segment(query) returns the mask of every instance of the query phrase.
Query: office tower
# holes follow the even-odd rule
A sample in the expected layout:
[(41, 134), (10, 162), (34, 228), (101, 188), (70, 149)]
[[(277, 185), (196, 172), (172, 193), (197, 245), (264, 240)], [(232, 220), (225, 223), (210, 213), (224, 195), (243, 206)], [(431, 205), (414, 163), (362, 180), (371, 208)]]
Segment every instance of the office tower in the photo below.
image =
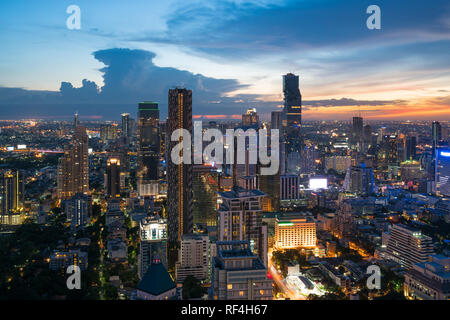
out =
[(120, 183), (121, 175), (121, 160), (117, 157), (110, 157), (107, 161), (107, 165), (105, 177), (105, 190), (107, 195), (111, 197), (120, 197), (121, 188), (120, 190), (121, 182)]
[(397, 164), (399, 161), (399, 148), (398, 139), (397, 135), (384, 135), (381, 142), (381, 148), (379, 153), (378, 154), (378, 158), (379, 162), (385, 166), (387, 166), (390, 164)]
[(433, 149), (435, 149), (438, 145), (439, 143), (442, 139), (442, 127), (439, 122), (435, 121), (433, 121), (432, 124), (432, 135)]
[(262, 224), (262, 204), (265, 193), (259, 190), (247, 190), (236, 186), (230, 191), (218, 193), (220, 198), (221, 203), (218, 210), (218, 239), (221, 241), (244, 240), (249, 241), (253, 252), (259, 256), (265, 265), (267, 265), (267, 226)]
[(213, 258), (213, 262), (211, 280), (210, 299), (217, 300), (272, 300), (273, 296), (272, 291), (272, 280), (267, 278), (267, 269), (259, 257), (253, 254), (249, 241), (226, 241), (216, 243), (217, 249), (217, 256)]
[(450, 276), (450, 257), (442, 255), (433, 255), (429, 257), (428, 261), (414, 264), (412, 268), (405, 273), (404, 290), (405, 297), (416, 300), (450, 300), (450, 284), (449, 280)]
[(86, 128), (79, 126), (75, 129), (75, 133), (72, 139), (71, 145), (65, 147), (64, 155), (60, 159), (58, 167), (58, 194), (61, 199), (67, 199), (78, 193), (89, 194), (89, 165), (88, 142), (88, 137), (86, 133)]
[(158, 180), (158, 170), (160, 155), (159, 118), (159, 113), (158, 104), (155, 102), (140, 102), (138, 108), (138, 182), (140, 185), (150, 183)]
[(275, 247), (279, 249), (298, 248), (313, 248), (317, 245), (316, 230), (316, 223), (310, 217), (296, 216), (287, 216), (283, 217), (277, 217), (275, 224)]
[(409, 270), (414, 264), (427, 261), (429, 256), (433, 254), (433, 244), (431, 238), (423, 234), (418, 230), (413, 229), (405, 225), (399, 224), (394, 224), (390, 231), (387, 244), (386, 251), (388, 258), (398, 263)]
[(24, 188), (23, 175), (21, 171), (8, 170), (0, 172), (0, 224), (11, 225), (15, 225), (20, 223), (20, 219), (19, 215), (23, 208), (24, 196)]
[(74, 128), (78, 127), (79, 125), (79, 115), (77, 111), (74, 115)]
[(118, 128), (117, 124), (106, 124), (100, 126), (100, 139), (101, 139), (103, 143), (108, 143), (114, 141), (118, 138)]
[(65, 213), (67, 221), (70, 222), (72, 228), (82, 227), (86, 225), (89, 221), (89, 217), (91, 216), (92, 212), (92, 200), (91, 196), (79, 193), (68, 199), (62, 201), (62, 206)]
[(435, 177), (436, 186), (436, 190), (439, 195), (446, 196), (450, 196), (450, 148), (438, 148), (436, 151)]
[(182, 234), (191, 234), (193, 231), (193, 203), (192, 180), (192, 164), (175, 164), (171, 158), (172, 150), (181, 140), (173, 142), (169, 140), (171, 135), (176, 129), (186, 129), (192, 136), (192, 91), (190, 90), (177, 88), (169, 90), (168, 105), (169, 110), (168, 127), (169, 144), (167, 164), (168, 170), (168, 193), (167, 197), (168, 205), (168, 238), (169, 242), (180, 242)]
[(299, 76), (289, 73), (283, 76), (284, 109), (283, 114), (283, 134), (285, 153), (283, 161), (285, 162), (285, 169), (287, 173), (295, 174), (299, 172), (300, 166), (300, 153), (302, 148), (301, 127), (301, 111), (302, 97), (299, 88)]
[(408, 136), (406, 139), (406, 160), (416, 160), (416, 149), (417, 141), (416, 136)]
[(205, 228), (208, 226), (216, 226), (217, 224), (216, 210), (217, 202), (217, 193), (219, 190), (219, 174), (210, 167), (201, 165), (194, 165), (193, 168), (193, 222), (195, 226)]
[(140, 245), (140, 251), (139, 255), (138, 272), (140, 279), (145, 274), (151, 262), (154, 258), (158, 258), (167, 270), (168, 265), (167, 256), (167, 220), (156, 216), (157, 217), (148, 217), (142, 220), (139, 225)]
[(296, 200), (300, 198), (300, 185), (299, 176), (295, 175), (282, 175), (284, 176), (280, 176), (280, 200)]
[(351, 138), (351, 143), (353, 146), (357, 146), (357, 145), (362, 143), (363, 141), (364, 134), (363, 127), (363, 118), (361, 117), (353, 117), (352, 125)]
[(176, 265), (176, 283), (183, 283), (188, 276), (192, 276), (201, 281), (208, 279), (209, 251), (209, 239), (208, 235), (183, 234), (181, 238), (181, 244), (178, 253), (178, 261)]
[(257, 113), (255, 108), (248, 108), (245, 114), (242, 115), (242, 126), (247, 127), (258, 127), (259, 125), (259, 117)]
[(374, 179), (373, 168), (367, 167), (364, 163), (360, 163), (362, 164), (358, 166), (353, 166), (348, 169), (345, 177), (344, 184), (344, 188), (348, 191), (356, 193), (363, 195), (371, 195), (374, 191)]
[(128, 113), (124, 113), (120, 116), (122, 116), (121, 123), (121, 132), (123, 137), (130, 137), (131, 130), (130, 125), (130, 114)]

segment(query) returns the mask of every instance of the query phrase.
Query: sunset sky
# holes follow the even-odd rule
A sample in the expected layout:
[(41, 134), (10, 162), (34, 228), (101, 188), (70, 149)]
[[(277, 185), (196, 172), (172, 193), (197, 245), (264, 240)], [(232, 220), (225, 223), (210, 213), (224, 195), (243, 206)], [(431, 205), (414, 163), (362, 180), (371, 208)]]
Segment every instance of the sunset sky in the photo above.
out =
[[(244, 112), (247, 107), (256, 107), (259, 113), (266, 116), (282, 104), (282, 75), (290, 72), (300, 75), (304, 119), (348, 119), (359, 112), (367, 119), (409, 120), (420, 119), (450, 120), (450, 2), (442, 0), (425, 1), (410, 0), (382, 1), (348, 0), (239, 0), (91, 1), (71, 0), (33, 1), (0, 1), (0, 118), (35, 117), (65, 118), (77, 111), (86, 119), (96, 118), (117, 120), (122, 112), (135, 113), (140, 100), (155, 100), (160, 103), (161, 119), (167, 116), (167, 90), (174, 86), (184, 86), (193, 90), (194, 113), (198, 115), (215, 115), (219, 118), (231, 118)], [(373, 3), (381, 7), (381, 30), (368, 30), (366, 8)], [(67, 7), (74, 4), (81, 8), (81, 30), (70, 30), (66, 27)]]

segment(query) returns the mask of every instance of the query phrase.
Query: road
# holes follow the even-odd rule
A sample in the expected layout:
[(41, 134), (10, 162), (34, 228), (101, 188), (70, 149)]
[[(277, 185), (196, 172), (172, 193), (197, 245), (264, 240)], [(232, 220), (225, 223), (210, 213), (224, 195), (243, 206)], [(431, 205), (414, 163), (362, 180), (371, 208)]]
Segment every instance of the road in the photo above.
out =
[(292, 300), (306, 300), (306, 298), (300, 295), (292, 289), (288, 288), (286, 284), (284, 279), (282, 277), (277, 271), (275, 267), (273, 266), (271, 258), (271, 254), (269, 254), (268, 264), (269, 266), (269, 271), (274, 281), (285, 296), (286, 297)]

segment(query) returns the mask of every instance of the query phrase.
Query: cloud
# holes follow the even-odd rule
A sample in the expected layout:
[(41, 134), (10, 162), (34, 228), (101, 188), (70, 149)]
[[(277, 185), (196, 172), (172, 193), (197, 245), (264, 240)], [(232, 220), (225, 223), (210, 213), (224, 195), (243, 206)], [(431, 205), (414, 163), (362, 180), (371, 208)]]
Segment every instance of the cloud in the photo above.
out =
[(306, 100), (302, 102), (303, 107), (307, 108), (324, 107), (334, 107), (355, 106), (384, 106), (389, 105), (389, 106), (406, 103), (406, 100), (357, 100), (349, 98), (342, 98), (340, 99), (336, 99), (314, 100)]
[[(193, 90), (193, 113), (203, 113), (211, 111), (210, 101), (231, 102), (225, 95), (246, 86), (233, 79), (217, 79), (174, 68), (156, 66), (153, 62), (155, 53), (147, 51), (115, 48), (93, 52), (93, 56), (106, 66), (102, 69), (104, 86), (100, 87), (94, 82), (84, 79), (81, 87), (77, 88), (68, 82), (62, 82), (59, 92), (45, 91), (30, 91), (18, 88), (0, 88), (0, 104), (19, 104), (24, 108), (23, 112), (32, 110), (34, 114), (39, 114), (38, 110), (32, 108), (37, 104), (50, 105), (64, 105), (68, 110), (68, 115), (77, 110), (82, 114), (101, 114), (107, 118), (117, 118), (120, 113), (125, 111), (135, 112), (138, 101), (148, 100), (159, 101), (162, 118), (167, 116), (167, 94), (169, 89), (178, 86), (184, 87)], [(4, 107), (0, 112), (4, 115), (8, 115), (8, 111)], [(227, 105), (222, 104), (220, 112), (226, 111)], [(46, 106), (42, 111), (44, 117), (49, 110)]]

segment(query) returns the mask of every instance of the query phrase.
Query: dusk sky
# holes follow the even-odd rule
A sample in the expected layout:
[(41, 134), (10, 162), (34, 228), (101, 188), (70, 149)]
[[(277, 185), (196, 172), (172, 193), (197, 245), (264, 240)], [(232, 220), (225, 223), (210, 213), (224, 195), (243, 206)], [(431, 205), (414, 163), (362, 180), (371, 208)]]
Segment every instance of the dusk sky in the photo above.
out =
[[(291, 72), (300, 75), (300, 89), (303, 95), (304, 119), (349, 119), (359, 112), (367, 119), (406, 120), (422, 119), (450, 120), (450, 3), (446, 0), (425, 1), (421, 0), (376, 1), (354, 0), (239, 0), (91, 1), (72, 0), (36, 1), (0, 1), (0, 118), (69, 118), (77, 110), (83, 119), (105, 119), (118, 120), (122, 112), (136, 113), (138, 102), (144, 100), (159, 101), (162, 120), (167, 114), (167, 90), (175, 86), (183, 86), (193, 90), (194, 114), (219, 118), (237, 117), (249, 107), (255, 107), (264, 117), (282, 105), (282, 75)], [(381, 30), (368, 30), (366, 8), (373, 3), (381, 7)], [(67, 7), (74, 4), (81, 8), (81, 30), (70, 30), (66, 27)]]

